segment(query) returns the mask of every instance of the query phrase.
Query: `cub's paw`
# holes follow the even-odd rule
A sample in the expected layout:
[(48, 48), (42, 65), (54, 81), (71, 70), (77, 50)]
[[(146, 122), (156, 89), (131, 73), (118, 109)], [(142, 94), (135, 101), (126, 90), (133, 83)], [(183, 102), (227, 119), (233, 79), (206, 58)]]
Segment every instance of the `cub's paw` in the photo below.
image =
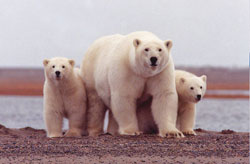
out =
[(178, 129), (175, 129), (166, 131), (162, 132), (159, 132), (159, 136), (161, 137), (174, 138), (181, 138), (185, 137), (182, 132), (181, 133)]
[(54, 133), (56, 134), (51, 133), (53, 134), (48, 134), (47, 137), (52, 138), (58, 138), (63, 137), (63, 135), (59, 133), (58, 134)]
[(75, 137), (79, 138), (82, 137), (81, 132), (82, 131), (73, 130), (75, 131), (71, 130), (68, 130), (64, 136), (67, 137)]
[(193, 136), (197, 135), (194, 130), (190, 129), (192, 130), (183, 130), (182, 133), (186, 135), (193, 135)]

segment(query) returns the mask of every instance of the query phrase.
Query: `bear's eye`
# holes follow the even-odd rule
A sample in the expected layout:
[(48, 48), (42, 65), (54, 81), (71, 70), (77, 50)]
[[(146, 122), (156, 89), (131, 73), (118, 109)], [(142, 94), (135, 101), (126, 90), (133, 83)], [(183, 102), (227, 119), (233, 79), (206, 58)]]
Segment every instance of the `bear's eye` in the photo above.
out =
[(150, 50), (147, 48), (145, 48), (145, 51), (148, 52)]
[(189, 88), (192, 90), (195, 88), (191, 87)]
[(202, 86), (200, 86), (200, 89), (202, 89)]
[(62, 67), (63, 68), (65, 68), (64, 64)]
[(160, 48), (157, 50), (160, 52), (163, 50)]
[(52, 68), (55, 68), (55, 65), (53, 65)]

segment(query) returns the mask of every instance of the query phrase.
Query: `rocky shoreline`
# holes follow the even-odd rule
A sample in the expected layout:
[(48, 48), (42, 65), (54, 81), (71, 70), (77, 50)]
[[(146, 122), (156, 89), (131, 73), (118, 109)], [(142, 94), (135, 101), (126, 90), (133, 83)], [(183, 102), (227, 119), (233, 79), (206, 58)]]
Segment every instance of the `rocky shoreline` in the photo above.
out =
[(96, 138), (94, 137), (83, 136), (82, 138), (55, 138), (53, 139), (47, 138), (44, 130), (34, 129), (29, 127), (18, 129), (9, 129), (0, 124), (0, 163), (28, 163), (32, 162), (37, 163), (117, 163), (199, 163), (249, 163), (249, 133), (245, 132), (235, 132), (230, 130), (226, 130), (219, 132), (207, 131), (200, 129), (196, 129), (197, 136), (189, 136), (181, 139), (165, 138), (161, 138), (155, 135), (125, 136), (111, 136), (106, 134)]

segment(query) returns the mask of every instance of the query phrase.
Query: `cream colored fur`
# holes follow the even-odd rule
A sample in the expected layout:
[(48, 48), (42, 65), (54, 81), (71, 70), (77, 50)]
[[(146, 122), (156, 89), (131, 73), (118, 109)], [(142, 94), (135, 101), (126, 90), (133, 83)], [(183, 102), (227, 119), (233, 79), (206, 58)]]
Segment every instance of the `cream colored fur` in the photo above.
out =
[[(198, 104), (197, 95), (199, 94), (203, 97), (206, 91), (206, 81), (207, 77), (204, 75), (200, 77), (195, 76), (195, 75), (185, 71), (177, 70), (175, 71), (176, 79), (176, 87), (178, 94), (179, 99), (178, 104), (178, 105), (177, 128), (181, 130), (184, 134), (191, 135), (196, 135), (193, 129), (194, 128), (195, 120), (195, 108), (197, 102)], [(154, 121), (151, 110), (152, 97), (151, 97), (142, 104), (139, 105), (137, 109), (137, 113), (139, 129), (144, 133), (154, 133), (158, 132), (158, 130), (157, 126)], [(117, 125), (113, 122), (112, 123), (113, 118), (112, 114), (108, 117), (111, 121), (108, 126), (111, 128), (110, 133), (115, 134), (117, 134), (117, 129), (118, 129)], [(193, 90), (189, 89), (193, 86)]]
[[(135, 135), (140, 133), (136, 113), (137, 106), (136, 102), (144, 97), (152, 96), (152, 111), (153, 117), (159, 129), (159, 135), (163, 137), (167, 135), (182, 136), (183, 134), (176, 128), (177, 110), (177, 93), (175, 87), (174, 64), (170, 52), (172, 45), (172, 41), (163, 41), (150, 32), (135, 32), (127, 35), (114, 35), (103, 37), (97, 40), (90, 46), (85, 55), (81, 67), (81, 74), (86, 86), (88, 101), (88, 129), (89, 135), (94, 136), (103, 133), (103, 127), (104, 117), (106, 109), (110, 109), (114, 117), (112, 121), (118, 123), (119, 130), (119, 134), (124, 135)], [(158, 57), (155, 67), (150, 64), (150, 57)], [(108, 130), (113, 131), (109, 126)]]
[[(43, 63), (45, 72), (44, 95), (44, 120), (46, 125), (47, 135), (49, 137), (63, 137), (62, 129), (63, 121), (63, 117), (68, 118), (69, 122), (69, 129), (64, 136), (69, 137), (80, 137), (83, 133), (85, 129), (86, 105), (86, 95), (85, 90), (82, 79), (80, 76), (80, 71), (78, 68), (74, 68), (74, 61), (69, 59), (60, 57), (49, 59), (45, 59)], [(60, 71), (60, 75), (61, 76), (57, 77), (55, 71)]]

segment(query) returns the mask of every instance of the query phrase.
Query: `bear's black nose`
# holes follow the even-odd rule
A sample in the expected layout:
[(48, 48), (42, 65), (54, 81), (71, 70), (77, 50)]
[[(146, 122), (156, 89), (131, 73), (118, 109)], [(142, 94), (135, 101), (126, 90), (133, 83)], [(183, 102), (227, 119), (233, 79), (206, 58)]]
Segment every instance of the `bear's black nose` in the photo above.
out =
[(197, 100), (200, 100), (201, 99), (201, 95), (199, 93), (197, 96)]
[(151, 64), (152, 66), (156, 66), (157, 58), (158, 57), (152, 57), (150, 58)]
[(56, 71), (55, 73), (58, 78), (60, 75), (60, 71)]

